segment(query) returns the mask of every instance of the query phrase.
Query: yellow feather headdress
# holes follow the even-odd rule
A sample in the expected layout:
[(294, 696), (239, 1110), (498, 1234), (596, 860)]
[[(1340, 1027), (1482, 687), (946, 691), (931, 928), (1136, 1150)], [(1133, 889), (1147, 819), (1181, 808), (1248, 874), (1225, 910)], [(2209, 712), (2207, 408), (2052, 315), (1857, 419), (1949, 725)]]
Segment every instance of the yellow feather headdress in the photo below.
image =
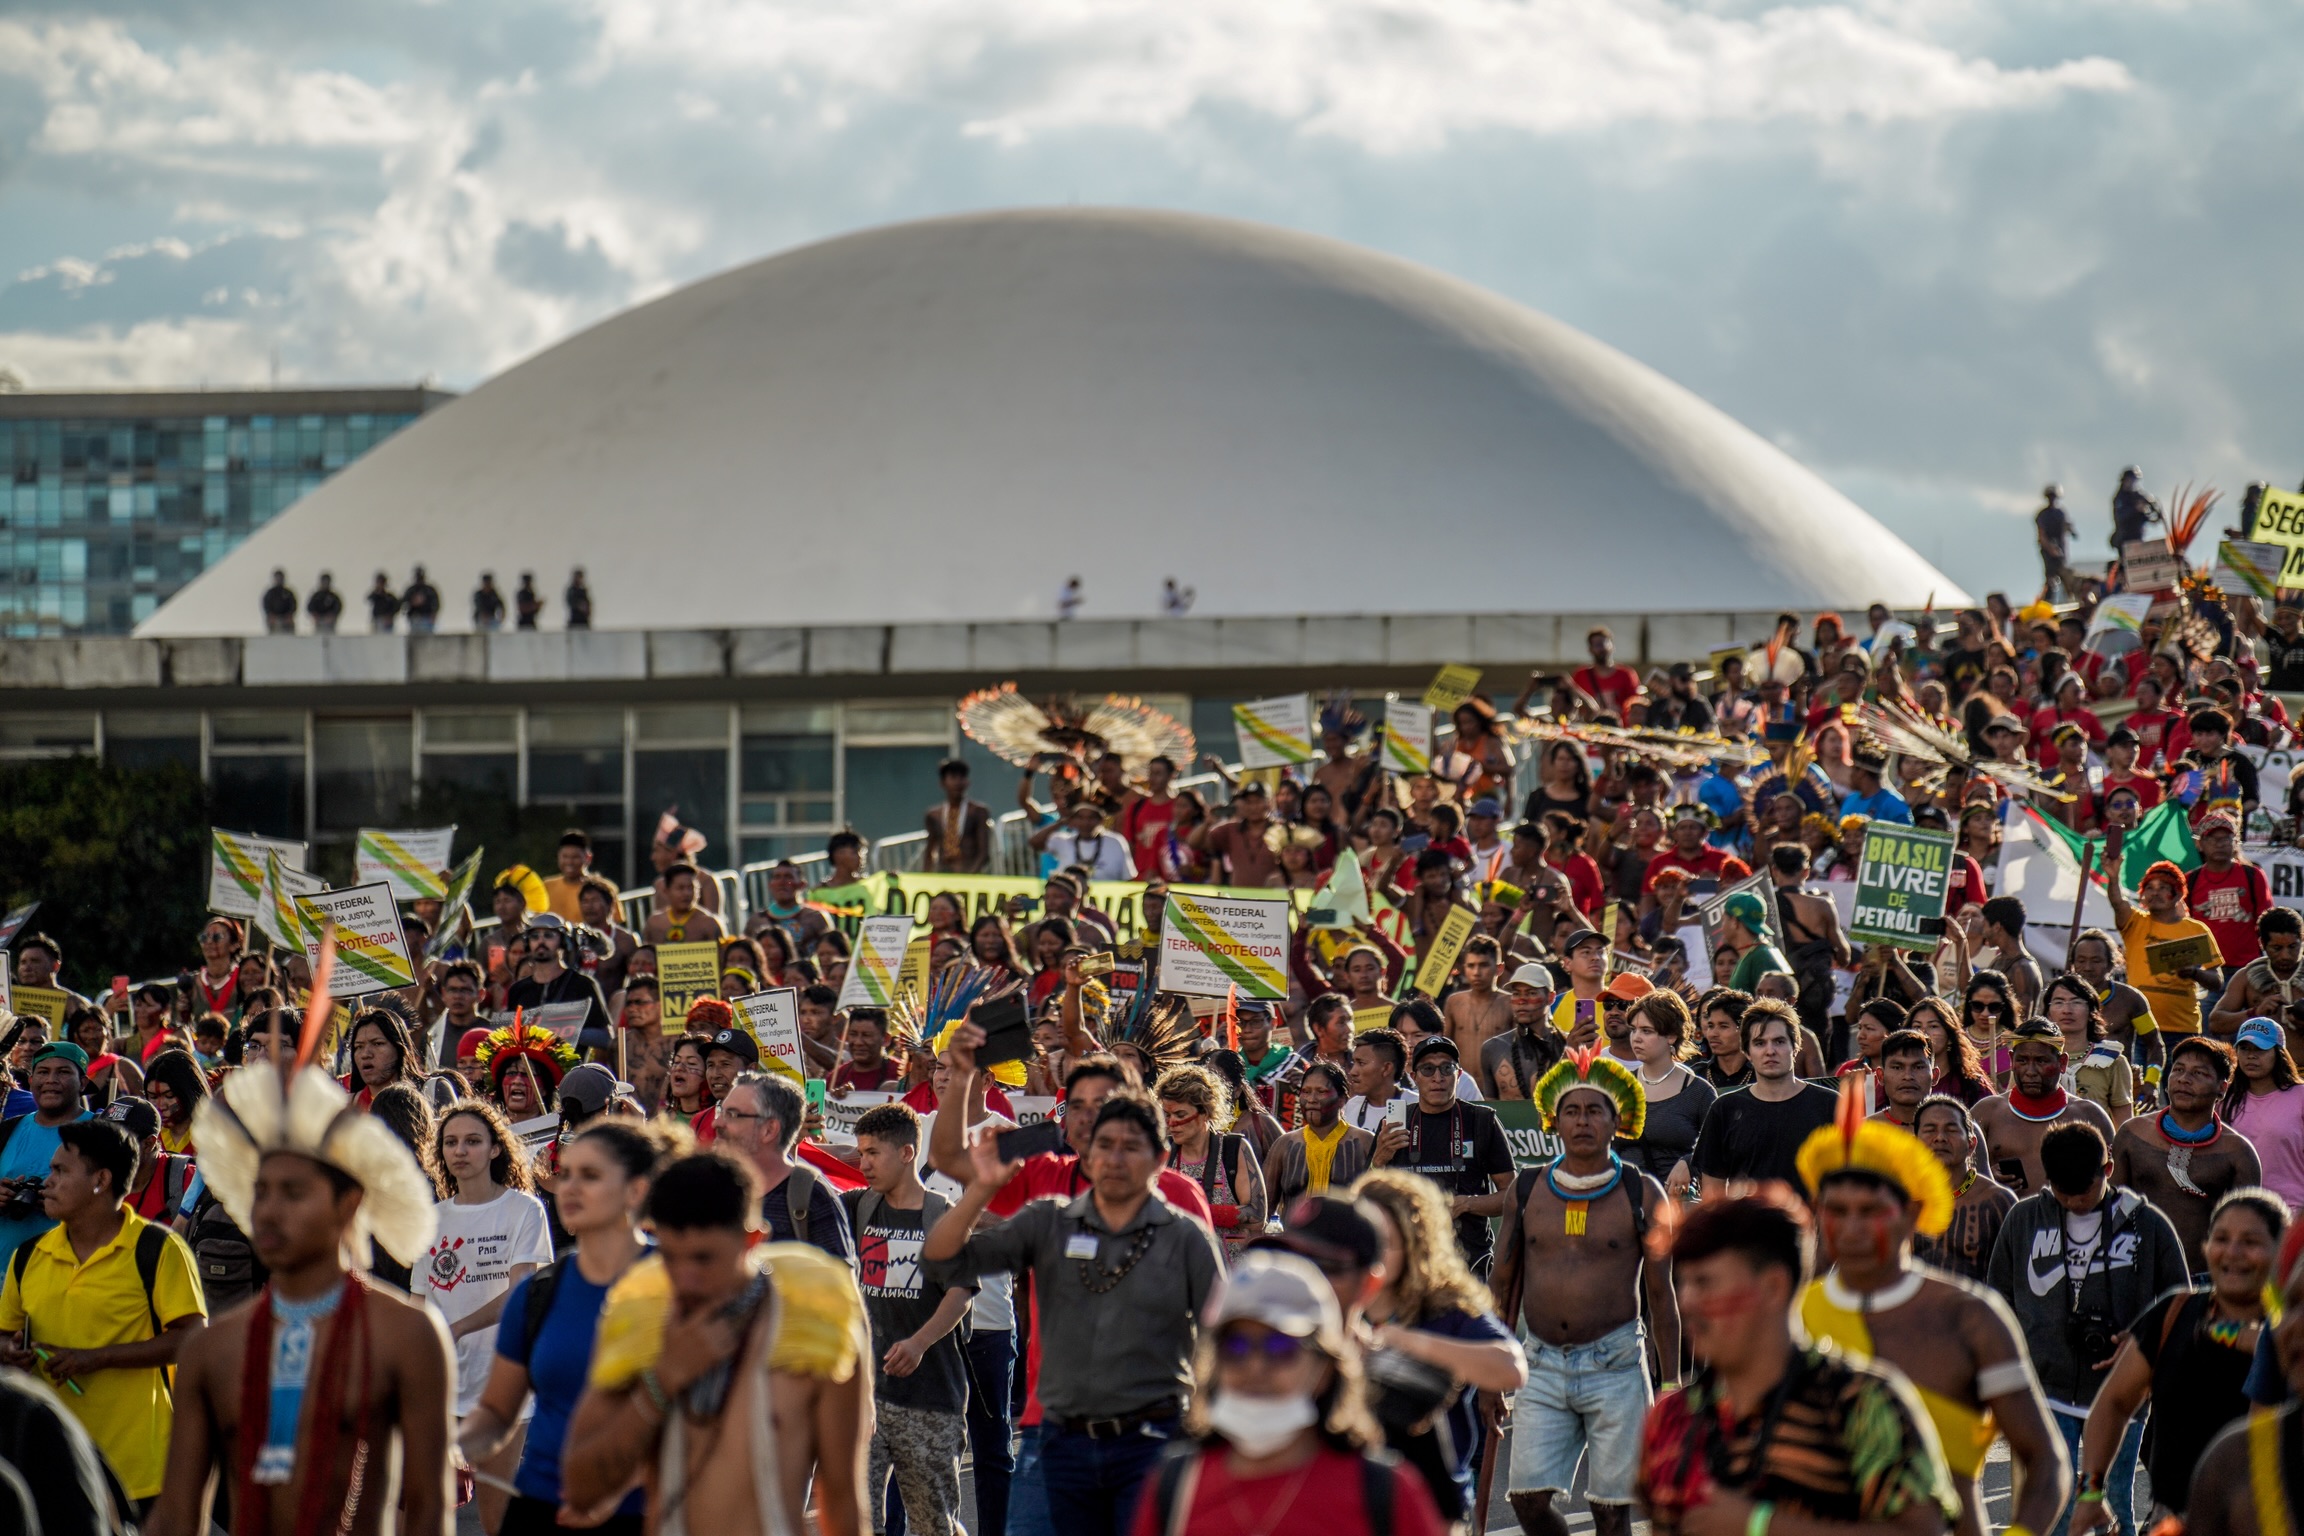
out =
[(1936, 1156), (1910, 1132), (1891, 1124), (1865, 1117), (1858, 1078), (1843, 1079), (1841, 1102), (1834, 1123), (1813, 1131), (1796, 1154), (1796, 1169), (1812, 1198), (1824, 1180), (1836, 1174), (1853, 1171), (1870, 1175), (1898, 1189), (1916, 1209), (1916, 1231), (1923, 1236), (1938, 1236), (1948, 1227), (1955, 1199), (1948, 1174)]
[(1637, 1139), (1645, 1129), (1646, 1095), (1634, 1071), (1595, 1045), (1569, 1051), (1538, 1081), (1532, 1094), (1547, 1132), (1555, 1126), (1558, 1104), (1568, 1091), (1589, 1087), (1606, 1095), (1616, 1104), (1618, 1115), (1617, 1140)]

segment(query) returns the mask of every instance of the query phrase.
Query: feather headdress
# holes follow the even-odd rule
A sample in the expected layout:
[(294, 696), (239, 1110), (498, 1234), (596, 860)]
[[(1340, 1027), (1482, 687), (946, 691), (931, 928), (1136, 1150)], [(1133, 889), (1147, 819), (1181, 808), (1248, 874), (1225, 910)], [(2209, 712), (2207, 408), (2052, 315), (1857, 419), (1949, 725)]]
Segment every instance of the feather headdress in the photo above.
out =
[[(928, 994), (918, 1013), (905, 1021), (916, 1039), (929, 1041), (932, 1052), (940, 1054), (949, 1042), (951, 1034), (976, 1006), (1012, 992), (1020, 983), (1005, 968), (952, 965), (930, 976)], [(1007, 1088), (1023, 1088), (1028, 1075), (1022, 1061), (1006, 1061), (989, 1068), (993, 1080)], [(913, 1015), (908, 992), (899, 995), (906, 1015)], [(892, 1022), (898, 1010), (890, 1008)]]
[(513, 1024), (492, 1031), (475, 1049), (475, 1058), (491, 1082), (500, 1082), (515, 1060), (525, 1058), (539, 1071), (548, 1074), (550, 1082), (556, 1086), (564, 1074), (578, 1063), (578, 1051), (551, 1031), (524, 1024), (516, 1013)]
[(294, 1153), (337, 1170), (362, 1187), (363, 1198), (344, 1242), (349, 1262), (367, 1266), (369, 1237), (404, 1265), (417, 1263), (436, 1235), (435, 1192), (408, 1147), (381, 1120), (353, 1109), (348, 1093), (326, 1072), (308, 1065), (322, 1023), (333, 1013), (327, 988), (333, 959), (333, 940), (324, 940), (298, 1059), (285, 1081), (270, 1061), (258, 1061), (227, 1074), (217, 1091), (196, 1107), (193, 1124), (197, 1163), (203, 1182), (242, 1231), (252, 1230), (254, 1186), (263, 1157), (276, 1152)]
[(1912, 708), (1889, 701), (1863, 704), (1860, 717), (1863, 729), (1885, 752), (1912, 757), (1940, 767), (1983, 774), (2011, 790), (2066, 802), (2077, 797), (2056, 787), (2027, 766), (1981, 758), (1971, 750), (1965, 737), (1936, 723)]
[(1916, 1230), (1925, 1237), (1941, 1234), (1948, 1227), (1955, 1199), (1948, 1175), (1939, 1160), (1914, 1135), (1898, 1126), (1865, 1117), (1860, 1077), (1851, 1076), (1842, 1080), (1841, 1097), (1834, 1123), (1814, 1130), (1796, 1153), (1796, 1170), (1813, 1198), (1824, 1180), (1842, 1172), (1862, 1172), (1899, 1190), (1916, 1210)]
[(1202, 1037), (1188, 1000), (1176, 994), (1154, 991), (1148, 986), (1140, 986), (1130, 999), (1127, 1007), (1105, 1036), (1108, 1045), (1127, 1044), (1140, 1051), (1155, 1074), (1171, 1066), (1195, 1059), (1199, 1053)]
[(1568, 1051), (1536, 1084), (1533, 1095), (1546, 1131), (1554, 1129), (1559, 1102), (1570, 1090), (1591, 1089), (1606, 1095), (1616, 1106), (1618, 1117), (1617, 1140), (1637, 1139), (1645, 1129), (1646, 1095), (1634, 1071), (1607, 1053), (1597, 1044)]

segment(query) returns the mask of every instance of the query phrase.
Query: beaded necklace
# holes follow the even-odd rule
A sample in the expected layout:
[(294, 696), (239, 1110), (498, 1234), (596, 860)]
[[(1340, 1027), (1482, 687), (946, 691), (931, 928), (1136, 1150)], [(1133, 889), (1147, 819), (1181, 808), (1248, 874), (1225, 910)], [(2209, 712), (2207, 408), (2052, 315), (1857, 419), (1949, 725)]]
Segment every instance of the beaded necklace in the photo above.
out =
[(1564, 1234), (1581, 1236), (1587, 1232), (1589, 1202), (1613, 1190), (1623, 1177), (1624, 1164), (1612, 1150), (1608, 1155), (1610, 1167), (1603, 1173), (1588, 1175), (1561, 1174), (1557, 1163), (1546, 1166), (1545, 1180), (1552, 1193), (1565, 1204)]

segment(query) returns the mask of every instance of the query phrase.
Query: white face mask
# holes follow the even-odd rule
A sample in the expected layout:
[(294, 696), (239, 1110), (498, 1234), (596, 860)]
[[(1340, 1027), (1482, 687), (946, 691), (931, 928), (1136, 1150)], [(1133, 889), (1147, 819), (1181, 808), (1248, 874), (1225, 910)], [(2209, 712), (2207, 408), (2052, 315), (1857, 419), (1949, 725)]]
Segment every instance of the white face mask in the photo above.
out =
[(1303, 1430), (1318, 1423), (1318, 1411), (1310, 1396), (1262, 1397), (1218, 1391), (1208, 1411), (1209, 1427), (1232, 1445), (1240, 1454), (1253, 1460), (1270, 1456), (1285, 1446)]

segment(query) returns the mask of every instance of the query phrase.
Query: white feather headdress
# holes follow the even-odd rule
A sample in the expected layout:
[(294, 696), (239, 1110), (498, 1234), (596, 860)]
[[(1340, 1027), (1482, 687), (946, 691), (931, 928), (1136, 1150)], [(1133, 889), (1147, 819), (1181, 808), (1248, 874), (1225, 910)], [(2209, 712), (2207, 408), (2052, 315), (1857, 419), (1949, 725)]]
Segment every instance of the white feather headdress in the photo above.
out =
[(277, 1069), (269, 1062), (256, 1062), (227, 1074), (217, 1094), (199, 1105), (193, 1127), (198, 1166), (205, 1184), (244, 1232), (251, 1230), (253, 1196), (258, 1167), (268, 1152), (293, 1152), (336, 1169), (360, 1185), (364, 1194), (345, 1247), (358, 1263), (366, 1264), (368, 1236), (400, 1263), (412, 1265), (427, 1251), (436, 1233), (435, 1193), (408, 1147), (381, 1121), (352, 1107), (349, 1096), (334, 1079), (315, 1067), (298, 1070), (284, 1093)]

